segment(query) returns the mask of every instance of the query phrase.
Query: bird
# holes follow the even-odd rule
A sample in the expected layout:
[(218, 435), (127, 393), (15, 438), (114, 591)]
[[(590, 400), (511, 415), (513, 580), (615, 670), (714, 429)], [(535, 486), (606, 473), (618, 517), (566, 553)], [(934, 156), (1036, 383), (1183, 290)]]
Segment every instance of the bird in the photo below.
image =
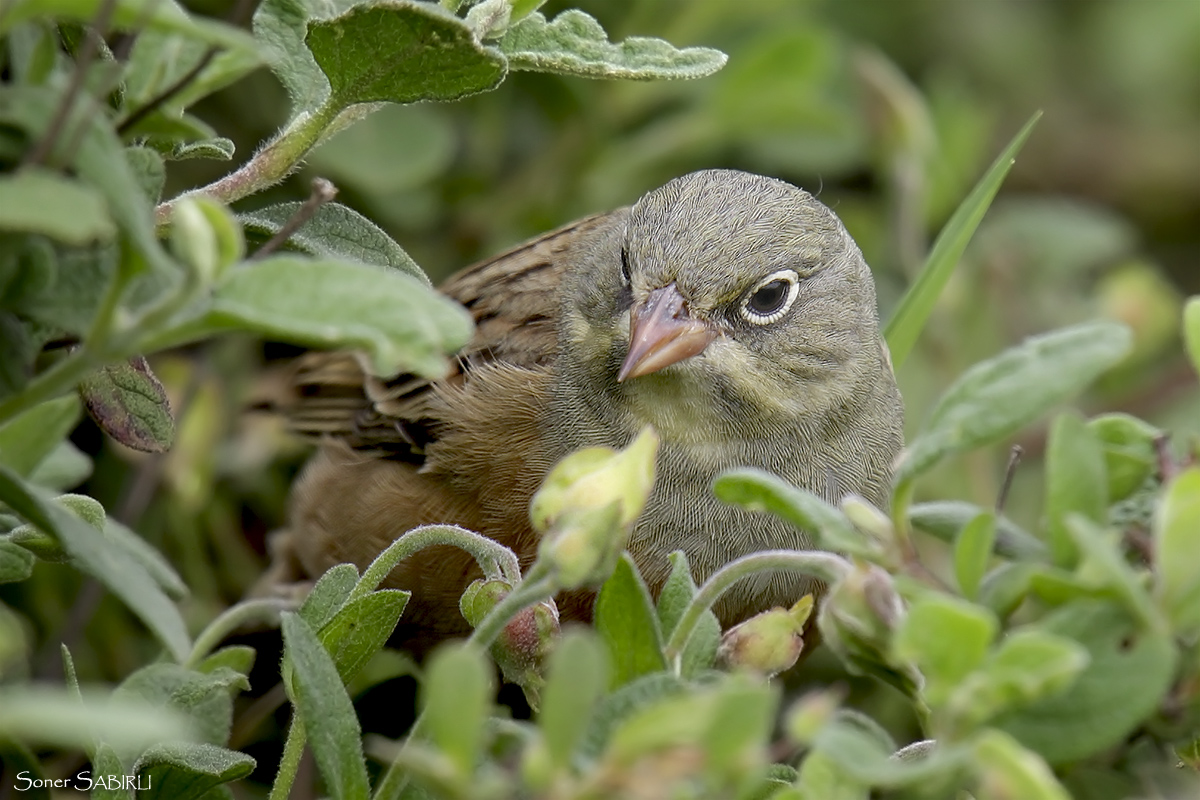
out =
[[(895, 457), (902, 446), (903, 405), (880, 328), (872, 272), (839, 218), (813, 195), (783, 180), (735, 170), (707, 169), (677, 177), (628, 206), (578, 220), (452, 275), (439, 290), (463, 305), (475, 320), (475, 333), (443, 379), (371, 375), (364, 358), (349, 352), (306, 352), (290, 368), (287, 397), (276, 405), (293, 430), (319, 442), (291, 489), (287, 523), (273, 541), (272, 581), (319, 575), (336, 563), (350, 562), (362, 569), (399, 535), (422, 524), (455, 523), (512, 548), (525, 568), (537, 556), (538, 536), (530, 526), (529, 501), (553, 465), (576, 449), (595, 446), (623, 448), (648, 424), (660, 438), (655, 484), (626, 546), (655, 597), (670, 573), (669, 553), (683, 550), (698, 583), (738, 556), (765, 549), (810, 547), (809, 536), (783, 520), (720, 502), (711, 491), (715, 476), (731, 468), (755, 466), (835, 503), (850, 492), (886, 509)], [(413, 592), (396, 637), (432, 642), (470, 632), (457, 606), (464, 587), (479, 574), (470, 554), (438, 545), (399, 564), (384, 585)], [(821, 589), (812, 578), (774, 571), (740, 581), (713, 608), (723, 627)], [(563, 619), (589, 620), (595, 593), (587, 588), (557, 598)]]

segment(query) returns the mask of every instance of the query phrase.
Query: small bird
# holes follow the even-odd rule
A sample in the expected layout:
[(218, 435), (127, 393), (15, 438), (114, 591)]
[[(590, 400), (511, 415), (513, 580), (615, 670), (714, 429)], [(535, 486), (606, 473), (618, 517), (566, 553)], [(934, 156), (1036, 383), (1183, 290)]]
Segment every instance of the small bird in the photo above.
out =
[[(432, 381), (408, 375), (385, 379), (370, 375), (352, 353), (309, 353), (295, 362), (290, 400), (281, 407), (295, 430), (321, 438), (319, 448), (293, 486), (287, 527), (275, 541), (276, 576), (317, 575), (340, 561), (364, 567), (399, 535), (421, 524), (454, 522), (514, 549), (525, 566), (534, 559), (539, 541), (529, 522), (529, 501), (553, 463), (580, 447), (624, 447), (649, 423), (661, 438), (655, 486), (627, 546), (655, 595), (670, 573), (669, 553), (685, 551), (698, 583), (735, 557), (769, 548), (806, 548), (806, 536), (784, 521), (723, 504), (712, 495), (712, 480), (727, 468), (760, 467), (836, 503), (849, 492), (886, 507), (893, 461), (902, 443), (903, 407), (879, 328), (873, 279), (862, 255), (836, 215), (806, 192), (780, 180), (732, 170), (703, 170), (673, 180), (627, 207), (582, 219), (455, 274), (440, 289), (472, 313), (477, 329), (448, 377)], [(386, 584), (414, 592), (398, 634), (427, 640), (463, 635), (468, 629), (457, 608), (462, 589), (479, 574), (469, 554), (438, 546), (400, 564)], [(715, 610), (724, 626), (776, 605), (789, 606), (816, 586), (801, 575), (768, 572), (743, 581), (723, 597)], [(558, 598), (563, 618), (589, 619), (592, 595), (582, 592)]]

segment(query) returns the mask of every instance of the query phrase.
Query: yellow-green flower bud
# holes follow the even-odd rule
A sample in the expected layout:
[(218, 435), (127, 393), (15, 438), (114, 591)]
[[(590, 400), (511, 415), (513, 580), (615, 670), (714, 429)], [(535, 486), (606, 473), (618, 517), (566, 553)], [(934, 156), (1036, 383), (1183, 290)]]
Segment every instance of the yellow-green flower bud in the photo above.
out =
[(244, 239), (240, 225), (227, 208), (212, 198), (202, 195), (182, 197), (173, 203), (170, 238), (172, 252), (191, 269), (204, 286), (217, 281), (231, 265), (243, 257), (245, 249)]
[(539, 551), (539, 559), (545, 559), (554, 567), (558, 587), (565, 589), (573, 589), (587, 584), (603, 582), (612, 571), (628, 540), (628, 529), (620, 525), (620, 516), (617, 504), (613, 503), (604, 508), (576, 512), (561, 519), (542, 541)]
[(552, 469), (531, 502), (531, 519), (535, 529), (542, 534), (548, 531), (567, 513), (591, 510), (602, 510), (614, 503), (618, 507), (618, 524), (628, 527), (641, 514), (653, 484), (655, 460), (660, 438), (648, 425), (627, 448), (619, 451), (603, 448), (587, 448), (567, 456)]
[(813, 595), (806, 595), (790, 609), (776, 607), (748, 619), (725, 633), (718, 649), (717, 658), (731, 668), (745, 669), (769, 677), (788, 669), (796, 663), (804, 647), (803, 630), (813, 608)]
[(877, 566), (859, 564), (834, 586), (822, 604), (820, 628), (826, 642), (837, 652), (845, 656), (881, 664), (886, 663), (892, 635), (903, 613), (903, 606), (889, 574)]

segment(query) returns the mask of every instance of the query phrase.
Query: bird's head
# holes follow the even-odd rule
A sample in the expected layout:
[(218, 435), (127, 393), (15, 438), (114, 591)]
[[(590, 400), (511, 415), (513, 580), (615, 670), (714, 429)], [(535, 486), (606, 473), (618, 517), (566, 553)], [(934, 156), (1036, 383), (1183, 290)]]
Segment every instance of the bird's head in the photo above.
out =
[(667, 439), (744, 436), (775, 424), (792, 427), (823, 416), (877, 373), (882, 358), (872, 277), (858, 249), (837, 217), (808, 193), (782, 181), (732, 170), (707, 170), (682, 176), (642, 197), (609, 235), (598, 238), (567, 280), (562, 344), (570, 380), (587, 382), (596, 399), (606, 395), (640, 421), (653, 423)]

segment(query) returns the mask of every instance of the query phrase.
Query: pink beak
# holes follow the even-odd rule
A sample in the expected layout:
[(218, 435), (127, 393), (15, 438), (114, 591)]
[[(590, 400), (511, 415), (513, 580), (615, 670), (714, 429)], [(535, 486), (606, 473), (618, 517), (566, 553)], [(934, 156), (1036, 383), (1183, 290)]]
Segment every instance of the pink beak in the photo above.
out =
[(713, 325), (690, 317), (684, 301), (673, 283), (651, 292), (645, 303), (634, 307), (631, 312), (631, 334), (628, 352), (618, 376), (618, 382), (652, 373), (702, 352), (716, 338), (717, 332)]

